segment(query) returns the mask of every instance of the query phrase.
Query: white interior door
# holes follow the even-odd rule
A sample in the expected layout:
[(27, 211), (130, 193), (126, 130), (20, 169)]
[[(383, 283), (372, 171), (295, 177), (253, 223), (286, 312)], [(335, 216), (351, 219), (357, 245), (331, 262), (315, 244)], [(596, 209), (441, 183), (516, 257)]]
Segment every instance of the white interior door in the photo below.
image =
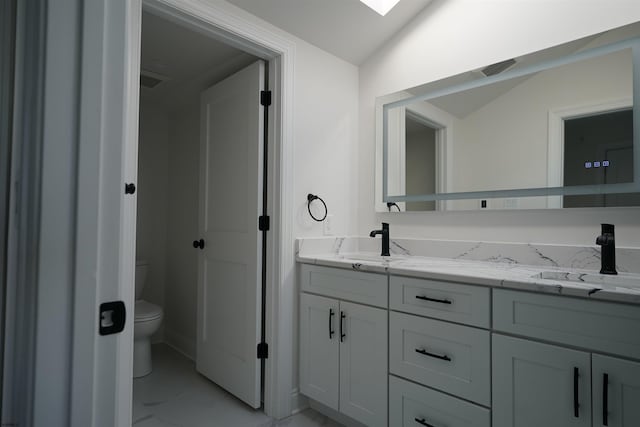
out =
[(201, 96), (200, 206), (199, 219), (200, 238), (204, 239), (205, 245), (199, 256), (197, 344), (196, 367), (198, 371), (254, 408), (260, 407), (260, 361), (257, 357), (257, 346), (261, 338), (261, 249), (258, 217), (262, 211), (263, 117), (259, 94), (264, 87), (264, 62), (258, 61), (203, 92)]

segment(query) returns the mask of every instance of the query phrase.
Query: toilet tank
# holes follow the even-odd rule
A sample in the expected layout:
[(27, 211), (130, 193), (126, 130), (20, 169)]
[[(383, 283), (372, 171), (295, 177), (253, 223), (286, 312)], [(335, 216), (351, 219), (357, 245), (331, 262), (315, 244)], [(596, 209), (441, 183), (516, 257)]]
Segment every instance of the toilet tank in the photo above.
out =
[(147, 262), (144, 260), (136, 260), (135, 281), (135, 299), (137, 300), (141, 299), (147, 276), (148, 266)]

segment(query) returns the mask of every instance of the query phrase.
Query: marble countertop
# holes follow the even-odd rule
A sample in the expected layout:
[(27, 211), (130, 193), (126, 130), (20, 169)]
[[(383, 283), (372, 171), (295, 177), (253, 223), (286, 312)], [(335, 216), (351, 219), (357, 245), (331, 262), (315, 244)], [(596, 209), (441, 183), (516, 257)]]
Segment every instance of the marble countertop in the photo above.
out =
[(303, 263), (350, 269), (362, 271), (440, 280), (553, 294), (635, 304), (640, 304), (640, 274), (632, 273), (621, 273), (615, 276), (601, 275), (598, 271), (563, 267), (550, 265), (529, 265), (518, 263), (482, 261), (423, 256), (395, 255), (385, 258), (374, 252), (307, 254), (298, 252), (297, 261)]

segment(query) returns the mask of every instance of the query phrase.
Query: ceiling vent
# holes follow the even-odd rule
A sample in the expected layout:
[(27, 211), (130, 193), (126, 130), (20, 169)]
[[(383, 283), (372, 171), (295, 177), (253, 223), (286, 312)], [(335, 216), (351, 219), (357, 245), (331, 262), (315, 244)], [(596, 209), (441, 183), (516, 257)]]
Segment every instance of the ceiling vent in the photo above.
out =
[(154, 88), (161, 83), (169, 79), (168, 77), (146, 70), (141, 70), (140, 77), (140, 85), (143, 87), (150, 88), (150, 89)]
[(491, 76), (496, 75), (503, 72), (512, 67), (516, 63), (516, 59), (509, 59), (504, 61), (490, 65), (480, 70), (481, 73), (488, 77)]

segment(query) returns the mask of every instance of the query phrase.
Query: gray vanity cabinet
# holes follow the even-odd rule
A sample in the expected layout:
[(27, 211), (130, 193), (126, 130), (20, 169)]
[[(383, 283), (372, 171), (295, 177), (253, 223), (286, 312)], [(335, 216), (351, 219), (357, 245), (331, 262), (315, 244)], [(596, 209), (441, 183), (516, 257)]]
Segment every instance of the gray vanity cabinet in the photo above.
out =
[(300, 265), (300, 393), (369, 427), (435, 426), (462, 427), (639, 427), (640, 421), (640, 305), (616, 303), (428, 279), (381, 274), (312, 265)]
[(410, 426), (489, 427), (490, 423), (491, 358), (490, 343), (490, 288), (436, 280), (403, 277), (390, 275), (390, 327), (389, 400), (390, 426), (399, 427)]
[(382, 275), (307, 265), (301, 265), (300, 323), (300, 393), (367, 426), (376, 427), (387, 427), (388, 314), (387, 307), (387, 277)]
[(493, 359), (492, 363), (493, 381), (492, 405), (493, 419), (493, 427), (568, 427), (591, 427), (591, 377), (589, 353), (531, 341), (493, 334)]
[[(640, 426), (640, 362), (625, 359), (638, 359), (640, 354), (640, 307), (636, 306), (506, 290), (493, 290), (493, 331), (520, 335), (520, 339), (496, 333), (492, 333), (492, 405), (493, 427), (530, 426)], [(603, 356), (599, 352), (607, 352), (621, 357)]]

